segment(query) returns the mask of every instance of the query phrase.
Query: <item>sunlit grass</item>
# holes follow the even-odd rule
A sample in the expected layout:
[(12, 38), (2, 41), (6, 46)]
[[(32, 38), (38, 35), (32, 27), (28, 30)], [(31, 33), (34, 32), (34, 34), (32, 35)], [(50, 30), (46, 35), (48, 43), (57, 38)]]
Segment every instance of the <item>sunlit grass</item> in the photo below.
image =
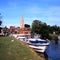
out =
[[(34, 54), (26, 45), (21, 45), (23, 44), (19, 43), (21, 42), (13, 38), (9, 37), (0, 37), (0, 60), (41, 60), (39, 56)], [(15, 41), (12, 41), (13, 40)]]

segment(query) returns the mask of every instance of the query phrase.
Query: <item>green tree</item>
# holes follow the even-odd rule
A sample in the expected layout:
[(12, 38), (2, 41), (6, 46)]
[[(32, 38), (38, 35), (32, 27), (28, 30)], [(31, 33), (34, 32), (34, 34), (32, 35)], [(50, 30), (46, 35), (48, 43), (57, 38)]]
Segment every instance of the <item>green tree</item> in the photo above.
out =
[(40, 33), (42, 38), (45, 39), (49, 38), (49, 31), (48, 27), (46, 23), (42, 23), (41, 26), (39, 33)]
[(1, 24), (2, 26), (2, 19), (1, 21), (2, 17), (0, 12), (0, 34), (1, 32), (1, 28), (2, 30)]
[(2, 30), (1, 24), (2, 26), (2, 21), (0, 19), (0, 34), (1, 32), (1, 28)]
[(2, 25), (2, 21), (0, 19), (0, 27)]
[(31, 34), (32, 33), (37, 33), (38, 35), (39, 32), (40, 27), (41, 29), (40, 24), (41, 26), (41, 21), (37, 20), (34, 20), (32, 24)]
[(48, 25), (45, 23), (38, 20), (34, 20), (31, 27), (31, 33), (33, 34), (38, 33), (36, 34), (40, 34), (43, 39), (48, 38), (46, 39), (51, 39), (51, 35), (49, 34), (53, 34), (54, 31), (56, 34), (60, 34), (60, 27), (56, 25), (52, 26)]
[(32, 24), (32, 31), (30, 32), (40, 34), (43, 39), (50, 37), (49, 36), (49, 30), (47, 24), (42, 22), (38, 20), (34, 20)]
[(30, 25), (26, 24), (25, 25), (26, 28), (30, 28)]
[(2, 17), (0, 12), (0, 27), (2, 24)]

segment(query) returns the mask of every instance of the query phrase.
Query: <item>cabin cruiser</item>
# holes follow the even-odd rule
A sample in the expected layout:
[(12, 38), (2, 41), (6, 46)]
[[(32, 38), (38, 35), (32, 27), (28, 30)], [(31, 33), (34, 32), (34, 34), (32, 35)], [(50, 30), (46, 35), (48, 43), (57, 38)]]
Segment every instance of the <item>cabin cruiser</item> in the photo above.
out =
[(50, 43), (50, 41), (49, 40), (37, 39), (31, 39), (33, 38), (27, 40), (30, 41), (26, 44), (30, 45), (28, 46), (34, 49), (35, 51), (39, 52), (44, 53), (44, 52)]
[(26, 42), (26, 37), (23, 37), (21, 36), (16, 38), (19, 39), (21, 41)]

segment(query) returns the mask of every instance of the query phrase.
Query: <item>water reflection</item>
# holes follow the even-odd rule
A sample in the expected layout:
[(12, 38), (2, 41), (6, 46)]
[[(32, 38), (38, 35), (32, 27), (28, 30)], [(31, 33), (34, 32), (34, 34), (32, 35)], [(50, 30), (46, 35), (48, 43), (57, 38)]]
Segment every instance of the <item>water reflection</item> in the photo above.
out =
[(54, 41), (51, 41), (50, 44), (46, 50), (47, 51), (45, 51), (50, 59), (51, 60), (60, 60), (60, 40), (58, 40), (58, 44), (55, 44)]

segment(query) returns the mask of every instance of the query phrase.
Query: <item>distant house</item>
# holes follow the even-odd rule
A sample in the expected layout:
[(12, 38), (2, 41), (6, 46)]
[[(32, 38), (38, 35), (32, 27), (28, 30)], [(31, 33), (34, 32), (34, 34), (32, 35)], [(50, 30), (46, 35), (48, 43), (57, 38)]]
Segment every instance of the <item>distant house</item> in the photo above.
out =
[(11, 26), (10, 26), (9, 30), (11, 31), (9, 32), (15, 34), (19, 32), (19, 27)]

